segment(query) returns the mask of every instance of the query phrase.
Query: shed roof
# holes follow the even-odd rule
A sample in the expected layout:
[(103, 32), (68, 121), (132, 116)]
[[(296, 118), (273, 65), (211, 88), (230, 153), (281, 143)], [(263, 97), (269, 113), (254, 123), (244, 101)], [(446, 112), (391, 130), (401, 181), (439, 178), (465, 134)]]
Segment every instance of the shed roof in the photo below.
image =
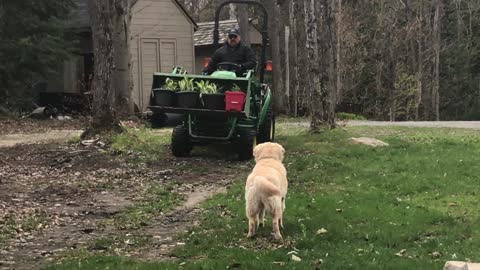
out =
[[(198, 28), (194, 35), (194, 45), (197, 46), (213, 45), (213, 41), (214, 21), (211, 22), (206, 22), (198, 23)], [(219, 35), (220, 39), (226, 36), (229, 30), (233, 28), (238, 28), (238, 20), (224, 20), (219, 22)], [(250, 27), (251, 31), (259, 31), (254, 27)]]
[[(90, 21), (88, 9), (88, 0), (73, 0), (76, 6), (76, 8), (71, 11), (69, 22), (70, 28), (90, 28)], [(171, 0), (182, 12), (193, 25), (196, 29), (198, 26), (194, 20), (187, 11), (182, 4), (177, 1), (179, 0)]]

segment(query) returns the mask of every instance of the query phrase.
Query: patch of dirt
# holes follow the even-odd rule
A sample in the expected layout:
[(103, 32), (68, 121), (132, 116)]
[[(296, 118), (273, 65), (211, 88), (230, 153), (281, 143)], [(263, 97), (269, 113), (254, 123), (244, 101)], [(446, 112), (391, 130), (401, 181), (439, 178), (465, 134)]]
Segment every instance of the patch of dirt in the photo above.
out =
[(362, 137), (357, 138), (353, 137), (352, 136), (351, 141), (357, 144), (362, 144), (374, 147), (383, 146), (388, 146), (389, 144), (382, 141), (374, 138)]
[(198, 207), (198, 206), (212, 196), (218, 193), (225, 192), (228, 182), (223, 182), (222, 186), (216, 185), (200, 184), (192, 193), (188, 194), (186, 202), (179, 206), (173, 211), (165, 215), (160, 216), (156, 218), (153, 224), (144, 228), (139, 232), (135, 233), (145, 236), (146, 235), (152, 237), (153, 243), (146, 249), (139, 250), (134, 256), (141, 259), (150, 260), (168, 259), (173, 258), (169, 255), (175, 247), (186, 244), (175, 240), (177, 234), (188, 232), (188, 228), (199, 225), (198, 217), (202, 214), (202, 209)]
[(49, 119), (41, 120), (26, 118), (22, 119), (0, 119), (0, 135), (11, 134), (20, 134), (39, 133), (43, 133), (55, 130), (59, 131), (68, 130), (84, 130), (88, 121), (88, 118), (84, 118), (65, 120)]
[[(183, 244), (176, 241), (175, 236), (198, 223), (198, 217), (202, 210), (197, 206), (211, 195), (225, 190), (242, 172), (247, 171), (248, 164), (212, 157), (202, 158), (198, 157), (179, 159), (170, 156), (158, 161), (147, 164), (141, 163), (133, 163), (120, 156), (116, 156), (97, 146), (87, 147), (78, 144), (50, 143), (48, 144), (22, 144), (9, 147), (3, 147), (0, 156), (0, 235), (9, 220), (15, 220), (12, 238), (6, 242), (0, 244), (0, 269), (37, 269), (49, 262), (56, 260), (68, 251), (73, 251), (88, 247), (91, 243), (105, 238), (123, 239), (127, 236), (148, 238), (148, 243), (137, 247), (126, 240), (127, 248), (119, 251), (120, 254), (146, 259), (166, 259), (175, 246)], [(105, 225), (105, 222), (139, 200), (147, 188), (153, 185), (166, 185), (170, 183), (177, 183), (172, 191), (185, 196), (186, 201), (172, 211), (157, 216), (147, 225), (135, 230), (118, 230), (113, 226)], [(103, 253), (104, 248), (89, 251)]]
[(14, 146), (20, 144), (28, 144), (45, 143), (62, 142), (70, 139), (77, 138), (81, 135), (82, 131), (80, 130), (51, 130), (51, 131), (40, 133), (12, 134), (8, 134), (0, 135), (0, 147), (9, 147)]

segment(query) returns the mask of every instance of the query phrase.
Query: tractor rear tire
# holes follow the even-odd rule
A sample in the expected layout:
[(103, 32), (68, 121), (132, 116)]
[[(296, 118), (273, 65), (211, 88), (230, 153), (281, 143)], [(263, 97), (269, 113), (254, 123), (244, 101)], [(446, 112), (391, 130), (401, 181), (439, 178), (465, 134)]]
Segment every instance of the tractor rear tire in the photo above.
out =
[(166, 114), (164, 113), (154, 113), (151, 117), (150, 121), (151, 123), (151, 127), (154, 128), (161, 128), (165, 126), (168, 118)]
[(254, 129), (242, 129), (244, 130), (239, 130), (238, 135), (240, 136), (236, 139), (235, 143), (236, 151), (237, 151), (239, 160), (242, 161), (250, 160), (253, 156), (253, 149), (256, 145), (256, 130)]
[(177, 157), (184, 157), (189, 156), (191, 151), (193, 147), (193, 145), (190, 139), (188, 129), (182, 125), (178, 125), (173, 129), (171, 146), (172, 154)]
[(275, 141), (274, 140), (275, 130), (275, 116), (273, 110), (269, 108), (266, 114), (265, 120), (259, 128), (259, 133), (258, 131), (257, 139), (258, 143), (271, 142)]

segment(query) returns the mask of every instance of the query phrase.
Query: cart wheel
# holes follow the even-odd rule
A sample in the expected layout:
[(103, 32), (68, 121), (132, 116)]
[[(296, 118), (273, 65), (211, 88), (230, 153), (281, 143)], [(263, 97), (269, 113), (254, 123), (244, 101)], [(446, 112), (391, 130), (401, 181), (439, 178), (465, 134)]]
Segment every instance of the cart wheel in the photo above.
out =
[(151, 123), (151, 127), (154, 128), (159, 128), (164, 127), (167, 121), (168, 116), (164, 113), (154, 113), (151, 117), (150, 121)]
[(253, 149), (256, 145), (257, 144), (256, 133), (255, 129), (247, 129), (243, 130), (239, 130), (238, 134), (240, 135), (236, 140), (236, 149), (239, 156), (239, 160), (243, 161), (251, 159), (253, 156)]
[(172, 152), (173, 155), (177, 157), (184, 157), (189, 156), (190, 153), (193, 147), (193, 146), (190, 140), (188, 132), (188, 129), (182, 125), (178, 125), (173, 129), (171, 146)]
[(259, 129), (259, 132), (257, 136), (257, 139), (259, 143), (269, 142), (273, 142), (274, 141), (275, 129), (275, 116), (272, 109), (270, 108), (269, 108), (266, 114), (265, 120), (262, 124)]

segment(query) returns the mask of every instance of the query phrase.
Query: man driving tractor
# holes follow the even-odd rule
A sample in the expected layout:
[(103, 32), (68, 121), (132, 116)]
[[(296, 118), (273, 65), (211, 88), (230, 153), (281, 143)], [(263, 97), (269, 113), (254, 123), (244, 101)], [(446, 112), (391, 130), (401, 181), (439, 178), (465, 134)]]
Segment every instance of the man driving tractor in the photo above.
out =
[(234, 28), (229, 31), (226, 43), (221, 47), (215, 51), (210, 60), (207, 67), (203, 70), (203, 74), (208, 75), (219, 69), (234, 71), (238, 76), (242, 76), (246, 71), (250, 69), (254, 69), (256, 65), (256, 57), (254, 52), (252, 48), (241, 43), (241, 38), (239, 29)]

